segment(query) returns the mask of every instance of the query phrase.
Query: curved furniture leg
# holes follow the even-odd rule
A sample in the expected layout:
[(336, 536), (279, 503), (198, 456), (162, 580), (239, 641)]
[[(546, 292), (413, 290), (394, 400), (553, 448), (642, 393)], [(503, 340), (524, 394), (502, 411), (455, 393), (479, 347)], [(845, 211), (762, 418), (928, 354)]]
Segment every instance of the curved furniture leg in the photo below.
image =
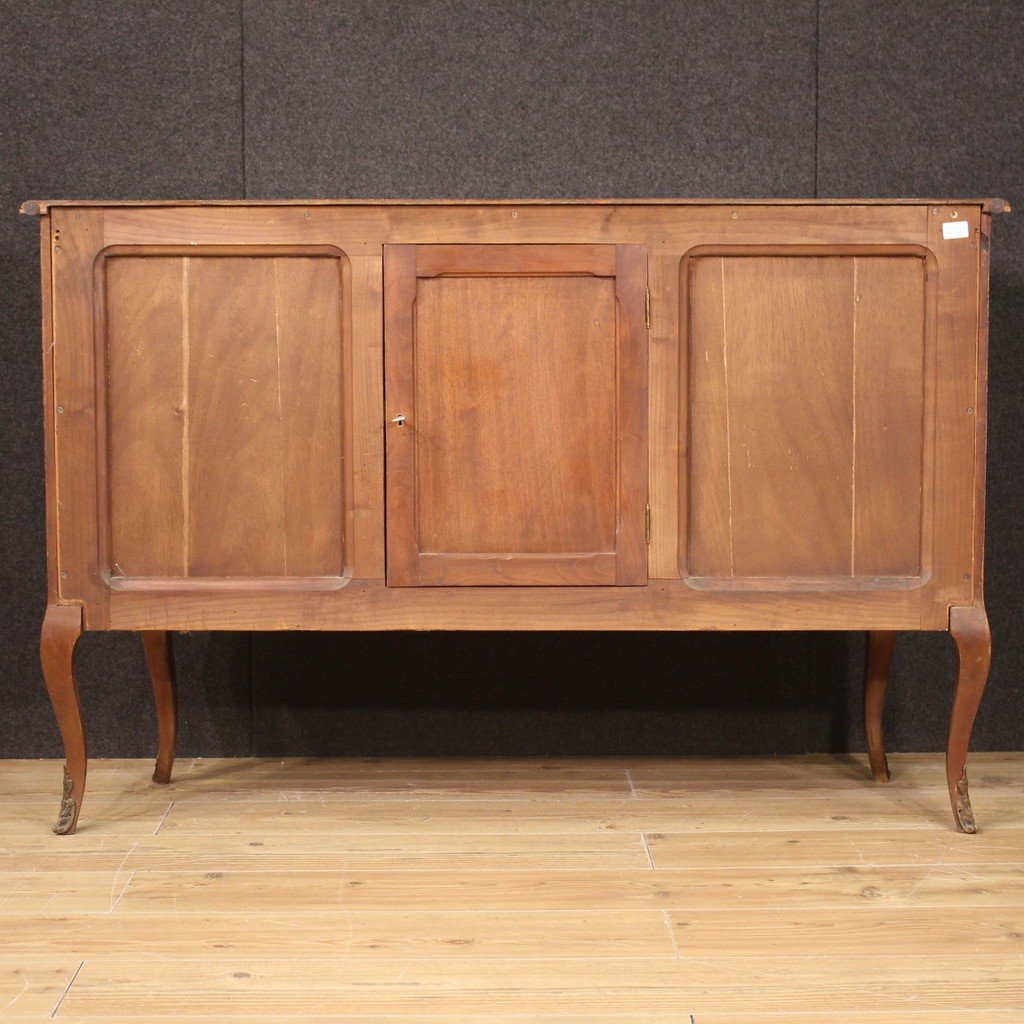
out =
[(884, 746), (883, 717), (885, 694), (896, 636), (893, 631), (869, 631), (867, 635), (864, 686), (864, 725), (870, 765), (874, 781), (886, 783), (891, 777)]
[(158, 750), (153, 781), (164, 784), (170, 782), (175, 753), (178, 723), (176, 684), (170, 632), (165, 631), (142, 631), (141, 636), (155, 699), (158, 731)]
[(58, 819), (52, 830), (58, 834), (71, 834), (75, 831), (85, 790), (87, 759), (85, 736), (80, 701), (73, 663), (75, 649), (83, 630), (82, 610), (78, 606), (48, 605), (41, 630), (40, 649), (43, 674), (63, 742), (66, 761), (64, 771), (63, 793)]
[(972, 728), (988, 677), (991, 655), (991, 635), (984, 605), (980, 602), (970, 607), (953, 607), (950, 611), (950, 630), (956, 645), (958, 657), (958, 676), (952, 705), (946, 755), (947, 779), (954, 818), (958, 832), (975, 833), (977, 829), (969, 797), (966, 763)]

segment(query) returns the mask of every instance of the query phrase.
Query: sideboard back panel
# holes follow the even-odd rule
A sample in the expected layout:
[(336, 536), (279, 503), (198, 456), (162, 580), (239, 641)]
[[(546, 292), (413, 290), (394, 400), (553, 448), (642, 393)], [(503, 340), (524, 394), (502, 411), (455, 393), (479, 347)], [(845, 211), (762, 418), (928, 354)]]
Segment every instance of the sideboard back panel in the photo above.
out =
[(105, 320), (99, 333), (106, 360), (106, 416), (109, 519), (107, 568), (113, 585), (146, 578), (339, 577), (343, 574), (342, 262), (334, 256), (111, 254), (102, 260)]
[[(87, 628), (362, 629), (514, 627), (532, 629), (948, 628), (951, 607), (968, 605), (981, 594), (988, 215), (982, 203), (500, 203), (68, 204), (46, 210), (43, 257), (50, 587), (57, 603), (81, 605)], [(608, 401), (615, 391), (613, 498)], [(609, 326), (608, 292), (614, 291), (616, 329)]]
[(706, 254), (688, 260), (689, 358), (689, 476), (687, 574), (705, 578), (853, 579), (858, 577), (921, 578), (925, 465), (924, 434), (927, 397), (925, 257), (913, 255), (873, 255), (823, 249), (819, 256), (812, 247), (801, 254)]

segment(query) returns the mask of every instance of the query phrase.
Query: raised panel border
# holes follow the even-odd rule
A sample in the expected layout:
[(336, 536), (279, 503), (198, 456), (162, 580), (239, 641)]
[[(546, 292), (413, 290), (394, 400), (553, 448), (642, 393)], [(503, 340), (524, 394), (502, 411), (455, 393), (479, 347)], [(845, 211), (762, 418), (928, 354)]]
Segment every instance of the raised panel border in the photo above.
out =
[[(93, 261), (93, 323), (96, 406), (97, 554), (97, 564), (101, 583), (112, 592), (165, 593), (250, 590), (254, 591), (319, 592), (338, 590), (352, 579), (353, 428), (350, 389), (352, 375), (352, 269), (348, 254), (337, 246), (326, 244), (291, 245), (253, 244), (112, 244), (99, 249)], [(111, 559), (110, 482), (109, 451), (107, 441), (107, 412), (106, 265), (111, 257), (326, 257), (338, 260), (342, 357), (342, 374), (339, 382), (343, 460), (341, 505), (343, 570), (342, 576), (311, 577), (277, 576), (225, 577), (117, 577), (112, 571)]]
[[(931, 248), (915, 244), (787, 244), (765, 245), (736, 244), (730, 245), (698, 245), (686, 250), (679, 262), (679, 320), (681, 343), (679, 366), (679, 421), (680, 463), (679, 486), (679, 571), (683, 582), (693, 590), (801, 592), (864, 591), (901, 591), (921, 589), (932, 577), (934, 534), (936, 379), (938, 328), (938, 262)], [(921, 478), (922, 484), (921, 573), (916, 576), (872, 576), (700, 577), (689, 573), (689, 430), (690, 264), (693, 259), (711, 257), (759, 257), (806, 257), (841, 256), (852, 257), (914, 257), (924, 260), (924, 387)]]

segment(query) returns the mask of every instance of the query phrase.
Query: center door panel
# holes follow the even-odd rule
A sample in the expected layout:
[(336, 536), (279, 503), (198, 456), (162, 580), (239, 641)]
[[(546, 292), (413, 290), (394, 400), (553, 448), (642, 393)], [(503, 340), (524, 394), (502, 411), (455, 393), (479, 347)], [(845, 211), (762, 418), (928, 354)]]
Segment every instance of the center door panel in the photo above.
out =
[(642, 246), (625, 245), (387, 245), (384, 258), (385, 344), (387, 582), (389, 586), (518, 585), (643, 585), (647, 580), (645, 513), (647, 498), (647, 336), (645, 324), (646, 254)]

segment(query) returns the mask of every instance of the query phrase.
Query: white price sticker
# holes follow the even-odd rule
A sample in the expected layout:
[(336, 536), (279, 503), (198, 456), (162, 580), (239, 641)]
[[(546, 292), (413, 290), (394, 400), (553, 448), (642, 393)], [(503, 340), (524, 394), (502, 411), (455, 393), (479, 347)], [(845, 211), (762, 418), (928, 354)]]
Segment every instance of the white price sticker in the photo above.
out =
[(965, 221), (947, 221), (942, 224), (942, 233), (944, 239), (950, 239), (965, 238), (969, 237), (969, 224)]

